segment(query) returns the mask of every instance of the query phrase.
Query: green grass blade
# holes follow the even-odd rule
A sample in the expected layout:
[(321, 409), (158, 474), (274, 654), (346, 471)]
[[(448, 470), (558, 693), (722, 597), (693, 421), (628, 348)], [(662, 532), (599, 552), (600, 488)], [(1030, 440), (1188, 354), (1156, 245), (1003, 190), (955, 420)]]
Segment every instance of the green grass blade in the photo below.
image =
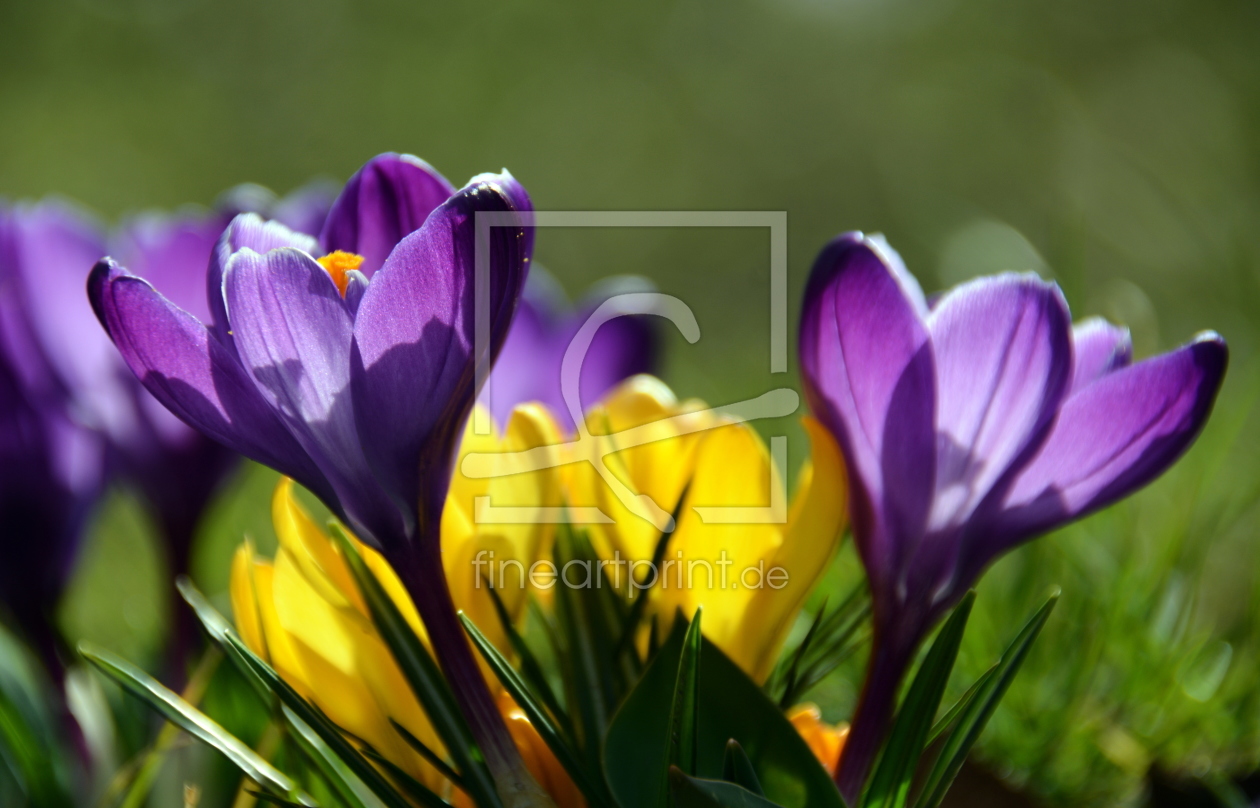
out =
[(975, 599), (974, 590), (967, 593), (941, 629), (918, 671), (898, 712), (886, 745), (860, 804), (866, 808), (903, 808), (908, 798), (912, 780), (957, 657), (958, 652)]
[(330, 530), (342, 553), (370, 610), (373, 621), (437, 733), (442, 740), (466, 784), (469, 795), (481, 808), (503, 808), (483, 756), (436, 662), (366, 564), (341, 526), (333, 521)]
[[(645, 613), (650, 589), (638, 590), (631, 585), (630, 592), (637, 592), (637, 596), (632, 602), (621, 630), (615, 653), (619, 657), (627, 651), (632, 651), (635, 647), (634, 641)], [(662, 532), (653, 550), (650, 569), (660, 570), (673, 530)], [(689, 490), (690, 482), (688, 481), (681, 492), (671, 517), (675, 530), (682, 514)]]
[(474, 645), (492, 669), (501, 683), (525, 713), (536, 730), (592, 806), (605, 807), (615, 804), (604, 786), (602, 774), (599, 770), (590, 771), (583, 763), (580, 755), (561, 734), (540, 703), (533, 695), (524, 681), (497, 649), (480, 631), (468, 616), (461, 612), (459, 617)]
[(388, 808), (409, 808), (407, 801), (367, 760), (345, 737), (340, 729), (316, 706), (307, 701), (264, 662), (250, 651), (238, 637), (230, 636), (226, 640), (235, 647), (241, 656), (253, 669), (279, 701), (310, 727), (315, 734)]
[[(671, 769), (675, 767), (687, 775), (695, 775), (697, 770), (698, 748), (698, 695), (702, 641), (701, 624), (702, 608), (698, 607), (687, 629), (677, 670), (670, 709), (667, 763)], [(667, 796), (673, 793), (668, 768), (665, 774), (664, 789)], [(671, 804), (672, 800), (666, 799), (665, 804)]]
[(220, 752), (247, 777), (274, 795), (280, 795), (304, 805), (314, 805), (310, 798), (300, 793), (295, 782), (277, 770), (245, 744), (207, 716), (139, 668), (109, 652), (84, 642), (79, 648), (80, 654), (108, 677), (182, 729)]
[[(615, 705), (613, 686), (612, 656), (607, 638), (594, 623), (596, 611), (591, 608), (590, 590), (575, 589), (559, 581), (554, 592), (555, 613), (560, 636), (565, 643), (565, 652), (561, 659), (572, 716), (575, 740), (590, 770), (598, 768), (602, 746), (611, 712)], [(563, 575), (569, 561), (581, 561), (576, 556), (573, 532), (565, 525), (559, 525), (554, 549), (556, 565)]]
[(781, 808), (777, 804), (760, 795), (733, 783), (703, 779), (689, 776), (676, 767), (670, 767), (668, 777), (672, 804), (680, 808)]
[(726, 744), (723, 769), (723, 779), (727, 781), (738, 785), (759, 796), (764, 796), (764, 792), (751, 762), (740, 744), (734, 739), (730, 739)]
[(970, 751), (1017, 673), (1058, 599), (1057, 591), (1029, 620), (1006, 650), (993, 673), (976, 692), (975, 696), (960, 715), (957, 725), (944, 742), (940, 753), (926, 780), (918, 804), (918, 808), (937, 808), (940, 804)]
[(393, 781), (409, 796), (424, 808), (449, 808), (448, 803), (422, 783), (417, 780), (404, 770), (374, 750), (369, 747), (364, 749), (365, 756), (380, 766)]
[(391, 718), (390, 722), (395, 730), (411, 748), (415, 750), (443, 776), (462, 790), (467, 790), (462, 777), (440, 756), (421, 741), (405, 727)]
[(936, 742), (963, 712), (977, 693), (993, 675), (998, 666), (996, 664), (984, 673), (933, 726), (925, 745), (929, 747)]
[(567, 737), (572, 738), (570, 719), (561, 706), (550, 685), (542, 667), (524, 639), (517, 630), (497, 591), (488, 587), (492, 602), (501, 625), (520, 663), (520, 674), (528, 682), (533, 692), (549, 710), (558, 727), (565, 732)]
[(290, 729), (288, 736), (303, 757), (348, 808), (379, 808), (380, 802), (364, 793), (368, 788), (353, 773), (350, 768), (319, 736), (311, 727), (287, 707), (281, 706), (281, 716)]

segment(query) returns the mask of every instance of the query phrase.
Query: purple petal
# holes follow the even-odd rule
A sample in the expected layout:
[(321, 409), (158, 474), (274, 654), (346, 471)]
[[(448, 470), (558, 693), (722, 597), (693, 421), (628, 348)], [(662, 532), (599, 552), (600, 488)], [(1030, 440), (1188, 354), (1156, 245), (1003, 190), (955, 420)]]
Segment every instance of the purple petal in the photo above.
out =
[(990, 554), (1122, 498), (1160, 475), (1193, 443), (1208, 416), (1227, 367), (1227, 350), (1223, 339), (1211, 332), (1176, 350), (1114, 371), (1068, 399), (1042, 449), (1020, 473), (1005, 500), (996, 528), (990, 531), (999, 547), (987, 549)]
[(359, 270), (351, 270), (346, 273), (346, 285), (344, 297), (345, 303), (352, 317), (356, 316), (358, 308), (369, 285), (368, 279)]
[(104, 442), (100, 434), (76, 424), (65, 411), (65, 401), (43, 400), (33, 407), (12, 368), (0, 360), (0, 525), (0, 602), (24, 631), (33, 632), (53, 608), (71, 571), (89, 511), (101, 489), (104, 467)]
[(230, 352), (197, 320), (165, 299), (148, 284), (107, 259), (97, 264), (88, 280), (88, 293), (98, 317), (130, 368), (154, 397), (188, 424), (240, 453), (296, 479), (322, 496), (332, 493), (323, 476), (259, 392), (254, 383)]
[(1074, 326), (1073, 331), (1074, 361), (1074, 373), (1070, 394), (1075, 394), (1091, 383), (1114, 370), (1128, 365), (1132, 359), (1132, 343), (1128, 329), (1113, 325), (1100, 318), (1089, 318)]
[(474, 249), (476, 212), (515, 212), (521, 226), (489, 229), (489, 360), (493, 360), (504, 340), (526, 275), (533, 244), (528, 197), (512, 177), (506, 174), (480, 180), (453, 196), (431, 215), (422, 228), (403, 240), (371, 282), (359, 307), (354, 329), (358, 363), (353, 381), (360, 439), (378, 477), (402, 506), (438, 514), (446, 494), (455, 445), (476, 395), (474, 380)]
[[(572, 312), (552, 278), (538, 267), (533, 267), (506, 341), (483, 396), (499, 424), (506, 424), (513, 407), (532, 400), (543, 403), (555, 416), (562, 429), (571, 430), (574, 426), (561, 394), (561, 367), (564, 355), (578, 330), (602, 303), (620, 293), (647, 291), (652, 286), (640, 278), (611, 278), (589, 293), (578, 310)], [(621, 380), (656, 370), (657, 330), (652, 316), (630, 316), (613, 319), (599, 328), (583, 360), (579, 388), (582, 411), (587, 410)]]
[(841, 444), (852, 476), (851, 501), (855, 535), (874, 586), (884, 588), (900, 567), (907, 547), (923, 534), (933, 489), (935, 462), (935, 370), (927, 329), (921, 318), (921, 295), (907, 294), (907, 276), (901, 277), (883, 261), (877, 249), (860, 234), (845, 234), (826, 247), (816, 261), (805, 294), (800, 337), (802, 375), (811, 407)]
[(982, 500), (1015, 463), (1039, 445), (1067, 390), (1071, 369), (1070, 315), (1058, 287), (1031, 276), (1009, 274), (971, 281), (950, 293), (936, 306), (928, 320), (937, 371), (937, 440), (936, 493), (929, 530), (936, 531), (963, 524)]
[(373, 158), (348, 181), (329, 212), (320, 238), (326, 251), (341, 250), (364, 256), (362, 271), (369, 277), (383, 265), (392, 250), (407, 236), (421, 227), (432, 212), (455, 192), (455, 188), (433, 168), (416, 156), (387, 153)]
[(228, 262), (237, 251), (247, 249), (259, 254), (264, 254), (274, 249), (290, 247), (315, 255), (319, 254), (319, 247), (314, 238), (292, 231), (278, 222), (266, 221), (252, 212), (235, 216), (220, 237), (214, 249), (206, 278), (206, 293), (212, 316), (210, 323), (220, 341), (234, 353), (235, 348), (224, 307), (224, 275)]
[(277, 201), (271, 210), (271, 218), (279, 222), (294, 231), (315, 236), (322, 231), (330, 210), (340, 190), (339, 184), (328, 180), (315, 180), (293, 191)]
[(171, 216), (152, 214), (136, 218), (125, 224), (115, 240), (111, 253), (133, 273), (151, 283), (175, 304), (203, 322), (211, 322), (211, 311), (207, 298), (206, 277), (212, 253), (227, 223), (222, 214), (207, 214)]
[(114, 375), (118, 369), (115, 351), (92, 318), (82, 287), (88, 272), (106, 251), (102, 232), (87, 214), (66, 203), (51, 201), (15, 209), (7, 219), (3, 253), (0, 257), (0, 274), (5, 288), (4, 339), (14, 349), (12, 358), (26, 385), (41, 388), (60, 385), (89, 410), (85, 415), (102, 426), (112, 425), (121, 415), (116, 393), (120, 390)]

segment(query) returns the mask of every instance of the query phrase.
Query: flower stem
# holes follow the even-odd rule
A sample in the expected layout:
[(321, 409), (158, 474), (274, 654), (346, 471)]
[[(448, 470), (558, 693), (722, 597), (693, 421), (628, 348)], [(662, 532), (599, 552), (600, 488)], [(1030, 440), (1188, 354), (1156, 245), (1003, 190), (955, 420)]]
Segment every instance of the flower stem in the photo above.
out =
[(441, 561), (441, 552), (437, 542), (425, 542), (430, 548), (418, 548), (398, 570), (411, 595), (423, 622), (436, 657), (485, 760), (505, 808), (552, 808), (554, 804), (529, 773), (510, 735), (475, 657), (474, 652), (457, 617)]
[(872, 766), (884, 742), (892, 720), (897, 693), (917, 643), (881, 643), (877, 632), (871, 658), (862, 692), (835, 776), (836, 783), (847, 804), (853, 805), (861, 795)]

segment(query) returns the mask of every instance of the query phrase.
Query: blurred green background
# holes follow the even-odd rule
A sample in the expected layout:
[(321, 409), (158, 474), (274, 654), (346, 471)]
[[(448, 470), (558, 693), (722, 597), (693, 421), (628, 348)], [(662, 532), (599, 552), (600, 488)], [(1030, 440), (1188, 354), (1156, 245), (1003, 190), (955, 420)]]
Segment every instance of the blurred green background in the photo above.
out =
[[(211, 203), (228, 186), (251, 180), (284, 192), (319, 175), (342, 179), (378, 151), (409, 151), (427, 159), (457, 183), (477, 172), (509, 167), (543, 210), (786, 210), (792, 317), (814, 254), (843, 229), (883, 231), (929, 290), (1002, 269), (1034, 269), (1061, 282), (1077, 316), (1100, 314), (1131, 326), (1139, 355), (1165, 349), (1210, 326), (1230, 340), (1233, 364), (1218, 411), (1200, 446), (1170, 476), (1131, 502), (1010, 557), (987, 579), (969, 648), (978, 671), (1052, 583), (1064, 586), (1062, 607), (1030, 667), (980, 746), (986, 766), (1050, 803), (1103, 805), (1134, 798), (1151, 764), (1190, 774), (1253, 768), (1260, 752), (1260, 707), (1250, 693), (1258, 678), (1256, 393), (1260, 289), (1260, 4), (1224, 0), (1016, 3), (993, 0), (692, 0), (616, 4), (176, 0), (46, 0), (0, 5), (0, 194), (14, 199), (64, 193), (113, 218), (145, 208)], [(546, 230), (538, 238), (537, 257), (576, 295), (608, 273), (644, 274), (694, 307), (704, 335), (694, 347), (670, 335), (663, 374), (680, 394), (726, 403), (785, 382), (768, 373), (769, 235), (753, 230)], [(105, 505), (62, 614), (66, 628), (139, 660), (154, 659), (171, 587), (137, 506), (121, 494)], [(270, 473), (253, 467), (232, 485), (203, 529), (197, 575), (208, 592), (223, 592), (229, 551), (247, 532), (266, 548)], [(839, 680), (818, 695), (832, 719), (843, 717), (853, 693)], [(805, 452), (799, 429), (790, 421), (761, 427), (791, 432), (793, 468)], [(852, 555), (840, 560), (837, 578), (852, 577)]]

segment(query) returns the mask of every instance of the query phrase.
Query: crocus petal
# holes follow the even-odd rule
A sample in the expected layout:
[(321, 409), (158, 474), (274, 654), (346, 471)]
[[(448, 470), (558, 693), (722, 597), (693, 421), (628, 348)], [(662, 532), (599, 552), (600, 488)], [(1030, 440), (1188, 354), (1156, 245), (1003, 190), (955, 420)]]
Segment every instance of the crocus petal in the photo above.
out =
[(1072, 335), (1074, 350), (1074, 371), (1070, 394), (1075, 394), (1096, 380), (1118, 368), (1129, 365), (1132, 358), (1132, 345), (1129, 329), (1113, 325), (1100, 318), (1089, 318), (1074, 326)]
[(476, 396), (474, 373), (474, 309), (475, 217), (480, 212), (515, 213), (519, 226), (491, 227), (488, 238), (488, 355), (480, 359), (489, 363), (501, 347), (525, 278), (532, 247), (532, 228), (528, 226), (528, 197), (511, 176), (506, 174), (476, 181), (445, 202), (420, 228), (396, 247), (363, 296), (355, 322), (356, 364), (353, 380), (360, 440), (379, 480), (401, 505), (414, 511), (417, 495), (422, 498), (421, 511), (437, 519), (446, 494), (457, 439)]
[[(575, 428), (561, 390), (561, 367), (567, 349), (580, 328), (599, 306), (616, 295), (653, 290), (651, 283), (636, 277), (614, 277), (592, 289), (578, 309), (572, 310), (553, 278), (536, 265), (531, 271), (512, 326), (480, 401), (489, 406), (498, 423), (505, 424), (515, 406), (530, 401), (544, 403), (567, 432)], [(657, 344), (656, 318), (650, 315), (618, 317), (600, 326), (582, 360), (579, 384), (581, 411), (586, 412), (619, 383), (633, 376), (652, 372), (656, 366)]]
[(0, 255), (0, 338), (6, 358), (21, 378), (24, 387), (38, 395), (69, 396), (77, 419), (110, 435), (123, 435), (134, 429), (131, 392), (117, 365), (116, 351), (89, 314), (89, 304), (82, 292), (85, 274), (105, 252), (103, 232), (88, 214), (68, 203), (53, 200), (16, 208), (5, 217)]
[(369, 277), (384, 264), (391, 251), (407, 236), (421, 227), (432, 212), (454, 194), (456, 189), (430, 165), (415, 156), (386, 153), (371, 159), (348, 181), (329, 212), (321, 236), (326, 251), (340, 250), (364, 256), (362, 270)]
[(811, 440), (811, 457), (798, 474), (798, 489), (792, 505), (782, 543), (768, 565), (769, 569), (780, 568), (787, 573), (785, 582), (757, 587), (740, 622), (740, 652), (730, 654), (757, 682), (764, 682), (771, 672), (789, 632), (814, 586), (828, 569), (841, 541), (845, 518), (845, 499), (842, 495), (847, 486), (843, 460), (834, 439), (814, 418), (806, 417), (802, 422)]
[(337, 183), (326, 179), (313, 181), (293, 191), (276, 202), (271, 210), (270, 217), (296, 232), (312, 235), (319, 235), (340, 189)]
[[(651, 372), (656, 365), (657, 343), (656, 318), (650, 315), (618, 317), (602, 325), (591, 342), (582, 366), (579, 388), (580, 401), (584, 412), (601, 399), (618, 383), (633, 376)], [(652, 286), (637, 278), (620, 278), (591, 291), (564, 335), (560, 357), (577, 331), (598, 306), (615, 295), (650, 290)], [(565, 423), (569, 422), (568, 407), (558, 402), (554, 412), (559, 413)], [(560, 375), (556, 372), (557, 385)]]
[(1160, 475), (1191, 445), (1208, 417), (1226, 369), (1228, 353), (1223, 339), (1211, 332), (1174, 351), (1110, 373), (1067, 400), (1050, 435), (1036, 457), (1023, 469), (1007, 496), (996, 527), (986, 532), (1005, 546), (983, 548), (988, 555), (1122, 498)]
[(228, 318), (241, 360), (253, 379), (261, 396), (275, 408), (289, 430), (316, 463), (337, 495), (340, 511), (360, 530), (375, 536), (394, 528), (390, 510), (377, 489), (359, 445), (350, 390), (350, 358), (354, 322), (331, 276), (308, 253), (285, 247), (261, 255), (247, 248), (237, 252), (229, 261), (224, 282)]
[(940, 302), (928, 320), (937, 369), (937, 487), (929, 529), (935, 531), (962, 524), (1008, 469), (1042, 440), (1067, 389), (1071, 371), (1070, 315), (1058, 287), (1030, 275), (1010, 274), (975, 280), (955, 289)]
[(344, 296), (345, 304), (352, 317), (356, 315), (360, 303), (369, 283), (367, 277), (357, 270), (351, 270), (346, 273), (346, 287)]
[(223, 281), (228, 263), (234, 253), (242, 249), (249, 249), (260, 255), (283, 247), (291, 247), (314, 255), (319, 254), (319, 247), (314, 238), (293, 231), (278, 222), (265, 221), (255, 213), (245, 213), (234, 217), (219, 239), (212, 254), (206, 277), (206, 292), (212, 319), (211, 324), (220, 341), (235, 354), (235, 347), (225, 310)]
[[(935, 369), (927, 329), (920, 316), (922, 295), (905, 291), (912, 279), (895, 273), (861, 234), (846, 234), (833, 241), (817, 259), (806, 290), (800, 335), (801, 370), (811, 408), (836, 437), (850, 463), (853, 531), (873, 580), (884, 582), (911, 541), (923, 534), (935, 479)], [(884, 478), (898, 481), (886, 488)]]
[(325, 479), (255, 387), (254, 382), (224, 346), (197, 320), (169, 302), (146, 282), (129, 274), (108, 258), (96, 265), (89, 278), (88, 292), (96, 314), (132, 371), (158, 400), (188, 424), (238, 452), (297, 479), (323, 497), (332, 494)]
[(210, 322), (212, 315), (208, 302), (205, 278), (210, 258), (223, 231), (226, 220), (221, 214), (204, 213), (175, 216), (147, 214), (128, 221), (114, 240), (111, 253), (134, 274), (145, 279), (179, 307), (203, 322)]

